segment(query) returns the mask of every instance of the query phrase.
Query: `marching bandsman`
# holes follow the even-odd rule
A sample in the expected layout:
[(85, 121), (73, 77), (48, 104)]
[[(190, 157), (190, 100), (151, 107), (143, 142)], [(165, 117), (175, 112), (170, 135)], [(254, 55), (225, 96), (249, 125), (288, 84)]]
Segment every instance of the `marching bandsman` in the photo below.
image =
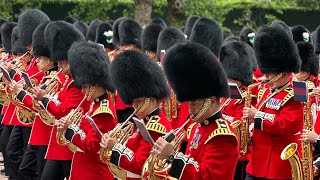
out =
[[(3, 48), (3, 44), (1, 34), (0, 35), (0, 58), (2, 58), (2, 53), (4, 49), (1, 48)], [(0, 28), (5, 22), (9, 22), (8, 21), (4, 19), (0, 19)]]
[(105, 50), (106, 55), (107, 54), (112, 51), (114, 50), (113, 42), (112, 44), (113, 38), (112, 25), (111, 25), (108, 23), (102, 23), (97, 27), (96, 36), (95, 42), (103, 45)]
[(166, 51), (167, 50), (174, 45), (178, 43), (182, 43), (186, 42), (186, 40), (185, 36), (182, 31), (176, 28), (169, 27), (169, 28), (164, 29), (160, 32), (157, 43), (157, 58), (160, 63), (162, 63), (161, 51), (164, 50)]
[(113, 129), (117, 123), (116, 115), (113, 103), (110, 97), (110, 93), (115, 91), (109, 72), (110, 62), (102, 47), (95, 43), (85, 42), (73, 43), (68, 53), (68, 58), (70, 65), (71, 73), (77, 87), (81, 88), (83, 93), (85, 93), (87, 100), (91, 102), (90, 109), (86, 114), (92, 118), (97, 126), (97, 130), (91, 126), (87, 117), (84, 117), (77, 122), (72, 123), (68, 128), (70, 121), (61, 121), (60, 128), (67, 128), (65, 135), (66, 139), (73, 143), (77, 148), (72, 160), (70, 180), (105, 179), (113, 179), (113, 176), (106, 165), (100, 160), (99, 155), (101, 137), (98, 131), (102, 133), (106, 133)]
[[(12, 57), (13, 57), (12, 53), (11, 38), (12, 31), (17, 25), (17, 23), (7, 22), (5, 22), (1, 27), (1, 38), (5, 54), (6, 53), (7, 53), (6, 57), (2, 56), (2, 62), (11, 61)], [(3, 155), (4, 165), (5, 175), (9, 176), (9, 171), (7, 154), (6, 153), (6, 149), (9, 139), (13, 127), (12, 125), (8, 125), (8, 122), (4, 123), (0, 123), (4, 126), (1, 132), (0, 143), (1, 151)], [(9, 100), (6, 93), (5, 87), (5, 83), (1, 81), (1, 87), (0, 94), (1, 102), (0, 102), (2, 107), (1, 110), (2, 111), (1, 116), (1, 121), (8, 106)]]
[(89, 26), (88, 29), (86, 36), (87, 41), (91, 42), (95, 42), (96, 38), (96, 32), (98, 27), (102, 22), (102, 21), (98, 19), (94, 19), (96, 20), (91, 21)]
[[(253, 98), (253, 92), (248, 93), (248, 87), (253, 81), (253, 63), (256, 59), (251, 47), (247, 44), (243, 42), (237, 42), (232, 42), (224, 43), (221, 48), (220, 53), (220, 61), (227, 75), (228, 81), (230, 83), (235, 83), (239, 88), (240, 92), (242, 96), (242, 99), (238, 99), (224, 98), (221, 101), (222, 114), (223, 118), (227, 120), (231, 123), (234, 123), (238, 121), (242, 122), (238, 127), (234, 127), (241, 131), (245, 131), (243, 135), (240, 132), (238, 139), (240, 146), (240, 155), (234, 179), (237, 180), (244, 180), (246, 175), (246, 171), (245, 170), (249, 160), (250, 160), (250, 150), (248, 142), (249, 142), (249, 127), (251, 124), (251, 119), (243, 120), (247, 122), (243, 123), (242, 115), (243, 109), (247, 104), (252, 104), (251, 98)], [(243, 130), (240, 128), (244, 126)], [(245, 150), (248, 153), (244, 153)], [(245, 137), (240, 137), (244, 135)], [(247, 138), (246, 140), (242, 138)]]
[(254, 29), (245, 27), (240, 31), (239, 37), (240, 41), (244, 42), (248, 44), (252, 47), (253, 47), (254, 37), (255, 39), (256, 31)]
[(85, 36), (87, 33), (88, 29), (88, 25), (84, 23), (78, 21), (73, 24), (73, 25), (79, 29), (83, 34)]
[[(30, 156), (35, 156), (37, 161), (36, 160), (37, 168), (37, 173), (32, 174), (30, 170), (26, 168), (20, 169), (18, 176), (24, 179), (32, 179), (37, 176), (39, 180), (46, 162), (45, 157), (52, 129), (53, 128), (54, 118), (52, 117), (39, 106), (38, 101), (34, 99), (33, 95), (22, 89), (22, 86), (16, 83), (15, 83), (13, 87), (13, 92), (17, 95), (17, 99), (19, 99), (24, 105), (38, 114), (35, 118), (32, 128), (31, 133), (29, 140), (29, 144), (27, 148), (27, 153), (23, 156), (22, 164), (32, 164)], [(40, 86), (46, 86), (46, 90), (50, 91), (51, 96), (57, 94), (65, 80), (64, 74), (58, 72), (57, 62), (50, 61), (50, 53), (48, 47), (45, 42), (44, 36), (44, 32), (46, 27), (49, 22), (45, 22), (38, 26), (35, 30), (32, 37), (32, 52), (33, 56), (37, 58), (36, 62), (39, 70), (44, 72), (44, 75), (40, 82)]]
[(220, 49), (223, 42), (223, 31), (221, 27), (218, 22), (214, 20), (209, 18), (201, 17), (194, 23), (190, 37), (188, 40), (190, 42), (194, 42), (199, 43), (205, 46), (211, 50), (218, 58), (220, 50)]
[(157, 54), (157, 44), (159, 35), (161, 31), (161, 30), (165, 29), (159, 24), (150, 24), (144, 28), (142, 34), (141, 42), (142, 46), (142, 50), (154, 60), (157, 62), (158, 61)]
[[(10, 124), (14, 126), (10, 136), (8, 144), (6, 149), (9, 159), (11, 163), (11, 168), (13, 169), (15, 178), (18, 179), (18, 176), (20, 169), (29, 169), (28, 171), (31, 173), (35, 173), (36, 165), (36, 160), (34, 156), (30, 156), (30, 161), (35, 163), (22, 164), (23, 154), (28, 153), (27, 148), (33, 122), (35, 118), (35, 113), (21, 103), (17, 99), (12, 90), (13, 83), (9, 83), (7, 88), (9, 95), (10, 103), (4, 118), (11, 118)], [(22, 79), (21, 76), (21, 71), (26, 72), (29, 76), (31, 81), (34, 86), (38, 85), (44, 74), (40, 72), (36, 64), (36, 58), (33, 58), (31, 53), (32, 49), (32, 35), (37, 26), (43, 23), (50, 21), (49, 17), (46, 14), (39, 10), (34, 9), (30, 9), (21, 13), (18, 20), (19, 34), (19, 41), (16, 43), (21, 43), (22, 46), (26, 48), (27, 51), (19, 58), (20, 60), (14, 64), (11, 62), (7, 62), (5, 66), (11, 77), (14, 81), (18, 82)], [(19, 68), (12, 68), (18, 64)], [(12, 111), (12, 114), (7, 114)]]
[[(165, 115), (161, 111), (159, 106), (161, 101), (169, 96), (169, 89), (163, 72), (159, 65), (147, 55), (142, 52), (134, 51), (125, 51), (118, 55), (111, 65), (111, 75), (121, 99), (127, 104), (131, 104), (135, 110), (135, 115), (144, 122), (146, 128), (154, 141), (171, 130), (170, 124)], [(151, 143), (144, 139), (142, 135), (136, 131), (129, 139), (126, 145), (119, 142), (114, 137), (110, 137), (108, 134), (104, 134), (101, 144), (102, 148), (108, 149), (112, 151), (110, 159), (111, 163), (126, 170), (126, 179), (141, 179), (141, 173), (144, 164), (149, 155), (152, 145)]]
[[(122, 52), (128, 50), (136, 51), (140, 51), (141, 49), (141, 40), (142, 28), (138, 23), (131, 19), (127, 18), (121, 18), (123, 19), (118, 19), (120, 22), (117, 28), (116, 24), (118, 21), (115, 22), (114, 29), (118, 29), (119, 42), (117, 45), (117, 40), (114, 42), (116, 43), (118, 48), (116, 51), (109, 54), (109, 58), (112, 62), (114, 58), (115, 58)], [(115, 104), (118, 120), (119, 122), (123, 122), (134, 111), (132, 107), (124, 103), (119, 96), (118, 92), (116, 92), (115, 99)], [(113, 40), (114, 40), (117, 39), (115, 34), (114, 35)]]
[(251, 159), (247, 167), (247, 175), (246, 180), (259, 179), (292, 179), (290, 162), (280, 159), (281, 152), (288, 144), (293, 143), (301, 144), (298, 140), (299, 136), (297, 132), (302, 131), (303, 119), (303, 108), (301, 103), (293, 99), (293, 92), (292, 85), (290, 81), (291, 73), (299, 72), (301, 63), (298, 50), (292, 38), (284, 31), (280, 28), (272, 27), (265, 27), (258, 32), (254, 42), (254, 47), (259, 67), (262, 73), (264, 73), (269, 86), (261, 89), (258, 94), (258, 101), (256, 107), (244, 108), (243, 114), (243, 118), (254, 118), (254, 127), (252, 141), (253, 144), (252, 149)]
[[(72, 44), (77, 41), (86, 41), (83, 35), (77, 28), (70, 24), (62, 21), (57, 21), (55, 22), (50, 22), (46, 27), (44, 32), (45, 42), (47, 43), (50, 54), (50, 59), (53, 61), (58, 63), (58, 67), (63, 71), (61, 71), (65, 76), (66, 80), (63, 84), (57, 97), (51, 97), (46, 95), (46, 91), (39, 88), (36, 89), (35, 97), (42, 103), (44, 108), (53, 116), (58, 120), (67, 115), (73, 109), (75, 109), (84, 98), (84, 94), (80, 90), (76, 88), (70, 71), (67, 53)], [(57, 142), (56, 136), (58, 127), (54, 126), (51, 135), (46, 155), (47, 160), (43, 171), (41, 179), (45, 180), (49, 180), (53, 179), (56, 180), (68, 178), (70, 173), (71, 161), (74, 153), (66, 146), (60, 146)], [(84, 108), (88, 104), (85, 100), (82, 106)]]
[(189, 39), (193, 28), (193, 26), (195, 23), (195, 22), (201, 17), (196, 15), (192, 15), (188, 17), (186, 21), (185, 25), (184, 34), (188, 37), (185, 39)]
[(187, 101), (189, 104), (189, 109), (195, 123), (196, 123), (191, 130), (191, 134), (185, 155), (174, 151), (173, 146), (162, 138), (158, 138), (150, 154), (157, 154), (161, 159), (166, 159), (172, 163), (168, 175), (178, 179), (220, 179), (231, 180), (233, 179), (239, 154), (238, 143), (237, 139), (228, 121), (223, 119), (219, 103), (219, 98), (224, 97), (228, 97), (229, 93), (227, 79), (224, 71), (214, 54), (209, 49), (202, 45), (192, 42), (178, 44), (169, 49), (165, 56), (163, 66), (168, 80), (176, 94), (178, 100), (182, 102)]
[(298, 26), (293, 26), (291, 29), (291, 30), (293, 37), (294, 42), (297, 43), (302, 41), (303, 42), (310, 42), (310, 43), (312, 42), (311, 37), (312, 39), (311, 34), (308, 29), (307, 30), (304, 26), (300, 25), (296, 25)]

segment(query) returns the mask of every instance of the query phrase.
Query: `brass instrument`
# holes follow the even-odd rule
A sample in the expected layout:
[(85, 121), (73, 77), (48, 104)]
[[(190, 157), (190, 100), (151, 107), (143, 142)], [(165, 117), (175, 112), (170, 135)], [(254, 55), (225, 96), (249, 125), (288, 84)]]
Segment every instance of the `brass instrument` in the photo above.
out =
[[(309, 141), (303, 139), (302, 144), (302, 155), (301, 159), (299, 155), (297, 152), (297, 145), (296, 143), (292, 143), (287, 146), (286, 147), (282, 152), (281, 155), (281, 159), (284, 160), (289, 160), (292, 170), (292, 175), (294, 180), (313, 180), (314, 178), (313, 167), (313, 143)], [(310, 92), (308, 95), (308, 101), (304, 102), (304, 106), (303, 113), (304, 111), (303, 125), (303, 129), (312, 130), (313, 128), (313, 123), (311, 111), (311, 104), (310, 99), (313, 97), (320, 96), (319, 92)]]
[[(171, 179), (176, 179), (174, 178), (169, 176), (168, 173), (171, 167), (171, 163), (170, 163), (165, 159), (163, 160), (159, 159), (157, 155), (150, 155), (146, 161), (143, 167), (141, 178), (144, 180), (150, 180)], [(164, 138), (166, 141), (172, 144), (176, 153), (180, 148), (180, 146), (183, 140), (186, 135), (186, 131), (182, 131), (185, 126), (189, 123), (192, 118), (192, 115), (179, 129), (173, 130), (166, 134)]]
[[(59, 91), (59, 83), (57, 79), (56, 78), (58, 75), (62, 70), (55, 72), (55, 73), (51, 78), (50, 76), (50, 80), (45, 82), (42, 86), (41, 84), (41, 89), (46, 89), (47, 93), (47, 97), (48, 95), (50, 99), (56, 99), (56, 96)], [(34, 105), (38, 111), (38, 114), (40, 118), (46, 125), (53, 126), (54, 124), (55, 117), (49, 112), (44, 108), (42, 108), (38, 101), (35, 100)]]
[[(250, 120), (246, 118), (242, 118), (241, 120), (238, 120), (230, 124), (234, 128), (236, 136), (239, 142), (240, 150), (239, 158), (241, 158), (245, 156), (248, 152), (248, 147), (250, 138), (249, 137), (249, 130)], [(245, 107), (251, 107), (252, 96), (251, 89), (255, 87), (266, 83), (266, 81), (262, 81), (262, 82), (255, 83), (248, 86), (247, 92), (245, 92), (245, 98), (244, 96), (245, 102)]]
[[(134, 128), (133, 124), (129, 123), (129, 120), (136, 114), (138, 110), (136, 110), (122, 123), (118, 123), (115, 128), (108, 133), (111, 138), (116, 138), (119, 144), (125, 145), (127, 142)], [(126, 170), (122, 169), (122, 168), (110, 163), (110, 159), (112, 154), (112, 150), (101, 148), (100, 151), (99, 156), (100, 154), (100, 159), (102, 162), (107, 164), (110, 171), (113, 175), (119, 179), (126, 179), (127, 174)]]
[[(71, 110), (69, 114), (63, 119), (65, 119), (70, 122), (74, 123), (79, 124), (83, 114), (83, 109), (81, 108), (80, 107), (84, 101), (85, 101), (87, 97), (85, 96), (76, 108), (76, 109)], [(67, 145), (70, 149), (71, 151), (75, 152), (77, 148), (77, 147), (68, 140), (65, 137), (66, 130), (60, 130), (58, 129), (56, 133), (56, 139), (58, 144), (62, 146), (63, 146)]]

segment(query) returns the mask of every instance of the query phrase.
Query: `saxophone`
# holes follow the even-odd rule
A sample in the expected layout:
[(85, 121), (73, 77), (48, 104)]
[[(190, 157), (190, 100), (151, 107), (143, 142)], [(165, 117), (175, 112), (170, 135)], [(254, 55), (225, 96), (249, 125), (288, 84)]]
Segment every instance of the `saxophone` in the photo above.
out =
[[(79, 125), (82, 118), (83, 113), (83, 109), (81, 108), (80, 107), (87, 97), (85, 95), (84, 97), (77, 107), (76, 109), (71, 110), (69, 114), (63, 119), (65, 119), (70, 122), (75, 123)], [(58, 129), (56, 133), (56, 140), (59, 145), (63, 146), (67, 145), (69, 147), (72, 152), (75, 152), (77, 148), (77, 147), (68, 140), (65, 137), (66, 130), (60, 130)]]
[[(313, 167), (313, 146), (312, 142), (306, 141), (308, 140), (303, 140), (302, 143), (302, 156), (301, 158), (297, 152), (298, 147), (297, 143), (292, 143), (285, 147), (281, 154), (281, 159), (284, 160), (289, 160), (292, 170), (292, 175), (294, 180), (313, 180), (314, 178)], [(303, 125), (303, 129), (312, 130), (313, 128), (313, 123), (311, 111), (311, 104), (310, 99), (313, 97), (320, 96), (320, 94), (316, 92), (310, 92), (309, 94), (308, 101), (304, 103), (304, 107), (303, 112), (304, 112)]]
[[(239, 158), (241, 158), (245, 156), (248, 152), (249, 139), (249, 130), (250, 120), (246, 118), (241, 118), (243, 119), (235, 121), (230, 125), (234, 128), (236, 136), (239, 142), (240, 149), (240, 153)], [(263, 82), (260, 82), (249, 85), (247, 90), (245, 93), (245, 98), (244, 96), (245, 102), (245, 107), (251, 107), (252, 96), (251, 89), (255, 87), (266, 83), (266, 81), (261, 81)]]

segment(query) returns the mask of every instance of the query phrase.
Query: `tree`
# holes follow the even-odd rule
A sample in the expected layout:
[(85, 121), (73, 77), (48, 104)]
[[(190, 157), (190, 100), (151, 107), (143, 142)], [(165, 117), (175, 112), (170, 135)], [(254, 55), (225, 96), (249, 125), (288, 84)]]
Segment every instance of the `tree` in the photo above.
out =
[(153, 5), (153, 0), (134, 0), (135, 8), (135, 12), (134, 19), (138, 22), (143, 26), (147, 25), (151, 20), (152, 7)]

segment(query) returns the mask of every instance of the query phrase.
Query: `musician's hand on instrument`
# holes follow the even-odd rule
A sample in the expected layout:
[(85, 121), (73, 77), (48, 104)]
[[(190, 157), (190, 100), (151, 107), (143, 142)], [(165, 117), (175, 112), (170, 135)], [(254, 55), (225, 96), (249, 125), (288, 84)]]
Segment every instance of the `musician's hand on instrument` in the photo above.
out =
[(243, 118), (253, 119), (257, 111), (258, 110), (254, 107), (253, 106), (249, 107), (244, 107), (243, 110)]
[(117, 139), (116, 138), (112, 138), (107, 134), (109, 133), (105, 133), (102, 138), (101, 143), (100, 141), (100, 146), (103, 148), (111, 150), (117, 142)]
[(303, 131), (299, 140), (306, 140), (312, 142), (317, 142), (317, 140), (319, 136), (318, 134), (313, 131), (307, 130), (308, 129), (303, 129)]
[(12, 83), (8, 86), (11, 88), (9, 88), (11, 92), (12, 92), (17, 95), (18, 93), (19, 95), (19, 93), (23, 88), (23, 84), (20, 84), (14, 81), (12, 81)]
[(165, 140), (163, 137), (160, 137), (154, 144), (154, 146), (150, 153), (152, 154), (159, 155), (157, 156), (161, 159), (167, 159), (170, 154), (174, 154), (175, 152), (173, 145)]
[(63, 118), (57, 121), (57, 128), (60, 130), (66, 130), (71, 124), (71, 122), (66, 119), (63, 119)]
[(11, 62), (5, 62), (4, 67), (9, 73), (13, 68), (14, 70), (15, 65), (10, 63)]
[(319, 87), (315, 87), (314, 89), (313, 87), (313, 92), (320, 93), (320, 88)]
[(319, 168), (314, 165), (313, 164), (314, 169), (313, 167), (314, 172), (314, 176), (318, 176), (319, 174)]
[(36, 87), (35, 90), (35, 92), (34, 97), (38, 100), (42, 100), (45, 95), (47, 94), (46, 90), (41, 89), (40, 87)]

